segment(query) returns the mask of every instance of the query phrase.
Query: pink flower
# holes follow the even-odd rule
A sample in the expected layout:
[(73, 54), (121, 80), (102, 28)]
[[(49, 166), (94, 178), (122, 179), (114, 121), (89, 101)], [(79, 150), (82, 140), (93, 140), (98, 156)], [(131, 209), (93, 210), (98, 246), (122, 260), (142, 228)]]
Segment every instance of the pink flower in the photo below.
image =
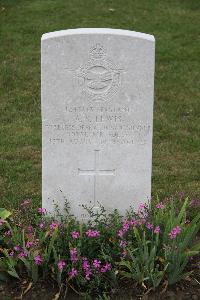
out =
[(123, 228), (123, 232), (127, 232), (130, 226), (129, 221), (125, 220), (122, 227)]
[(169, 233), (169, 238), (171, 239), (175, 239), (176, 238), (176, 234), (175, 234), (172, 232)]
[(2, 219), (0, 219), (0, 226), (1, 226), (6, 223), (6, 221)]
[(83, 261), (82, 268), (85, 270), (89, 269), (90, 267), (89, 263), (87, 259), (84, 259)]
[(78, 271), (74, 268), (72, 268), (72, 270), (68, 273), (71, 279), (72, 278), (73, 278), (77, 276), (78, 275)]
[(9, 257), (10, 255), (11, 257), (14, 255), (14, 251), (12, 251), (9, 253)]
[(132, 219), (131, 221), (130, 219), (130, 224), (133, 226), (137, 226), (138, 225), (138, 221), (134, 219)]
[(153, 224), (149, 223), (147, 223), (146, 226), (149, 230), (153, 230)]
[(146, 215), (147, 214), (145, 209), (147, 208), (146, 204), (142, 203), (141, 203), (138, 208), (138, 213), (140, 216), (141, 217), (145, 217)]
[(73, 263), (76, 263), (78, 261), (77, 254), (77, 249), (76, 248), (72, 248), (71, 250), (70, 248), (70, 258)]
[(9, 230), (4, 233), (6, 237), (7, 236), (11, 236), (12, 234), (11, 230)]
[(90, 276), (92, 275), (92, 270), (89, 268), (85, 270), (85, 278), (88, 280), (90, 280)]
[(112, 267), (110, 263), (106, 263), (101, 269), (101, 272), (104, 273), (110, 270), (111, 270)]
[(58, 264), (58, 268), (61, 272), (62, 271), (66, 264), (63, 260), (59, 260)]
[(160, 209), (164, 209), (165, 207), (165, 205), (161, 202), (156, 204), (156, 208)]
[(99, 268), (100, 268), (101, 261), (96, 259), (93, 261), (93, 266), (98, 269)]
[(58, 227), (58, 223), (54, 222), (53, 221), (50, 225), (50, 229), (53, 231)]
[(71, 234), (72, 238), (75, 239), (79, 238), (80, 237), (80, 233), (77, 231), (73, 231)]
[(32, 205), (32, 199), (25, 199), (21, 204), (22, 208), (27, 208), (27, 207)]
[(127, 242), (122, 240), (121, 240), (119, 244), (121, 248), (125, 248), (127, 246)]
[(40, 255), (38, 255), (34, 257), (34, 261), (36, 265), (41, 265), (43, 261)]
[(32, 247), (34, 243), (30, 241), (29, 240), (26, 244), (26, 248), (28, 248)]
[(109, 271), (110, 269), (111, 271), (112, 267), (110, 263), (106, 263), (104, 266), (105, 269)]
[(143, 210), (144, 208), (145, 210), (145, 204), (144, 203), (140, 203), (139, 207), (138, 208), (139, 211)]
[(40, 229), (42, 229), (46, 226), (45, 225), (44, 223), (40, 223), (39, 225)]
[[(91, 277), (92, 273), (89, 262), (88, 262), (87, 258), (83, 258), (83, 262), (82, 267), (84, 271), (86, 280), (90, 280), (90, 275)], [(94, 260), (95, 265), (99, 265), (97, 264), (101, 262), (97, 260), (96, 260)]]
[(46, 209), (44, 208), (40, 208), (42, 207), (38, 208), (37, 212), (38, 210), (38, 213), (43, 214), (47, 213), (46, 212)]
[(21, 250), (21, 246), (14, 246), (13, 250), (14, 249), (17, 253), (18, 252)]
[(176, 234), (180, 234), (181, 233), (181, 229), (180, 226), (176, 226)]
[(154, 230), (154, 234), (155, 232), (156, 234), (160, 233), (161, 229), (160, 231), (160, 226), (156, 226)]
[(178, 233), (179, 235), (181, 233), (181, 229), (180, 226), (177, 226), (173, 228), (169, 234), (170, 239), (175, 239)]
[(124, 233), (125, 232), (121, 229), (119, 230), (117, 235), (122, 238)]
[(29, 256), (28, 255), (28, 253), (24, 251), (23, 251), (19, 253), (18, 256), (20, 258)]
[(145, 218), (142, 218), (142, 220), (141, 218), (139, 222), (142, 226), (143, 225), (146, 223), (146, 219)]
[(32, 225), (30, 225), (27, 227), (27, 231), (30, 233), (33, 233), (33, 229)]
[(94, 230), (88, 229), (90, 230), (86, 231), (86, 236), (91, 237), (99, 237), (100, 236), (100, 232), (98, 230)]

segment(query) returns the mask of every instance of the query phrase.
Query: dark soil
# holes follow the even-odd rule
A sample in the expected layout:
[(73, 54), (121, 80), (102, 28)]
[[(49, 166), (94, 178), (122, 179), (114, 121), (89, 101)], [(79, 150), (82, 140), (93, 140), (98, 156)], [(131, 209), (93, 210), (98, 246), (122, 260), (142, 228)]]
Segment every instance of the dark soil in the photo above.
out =
[[(16, 282), (15, 283), (5, 284), (0, 285), (0, 299), (3, 300), (33, 300), (41, 300), (55, 300), (59, 299), (62, 300), (67, 299), (74, 300), (83, 299), (83, 297), (77, 295), (71, 291), (68, 292), (65, 299), (63, 293), (59, 297), (59, 290), (57, 286), (49, 283), (40, 282), (31, 287), (29, 291), (24, 294), (26, 287), (21, 287), (23, 286)], [(200, 300), (200, 283), (199, 283), (193, 279), (191, 281), (185, 282), (180, 285), (175, 286), (174, 288), (170, 288), (165, 291), (154, 292), (140, 293), (139, 289), (128, 289), (120, 292), (113, 296), (112, 299), (119, 300), (134, 300), (138, 299), (143, 300), (184, 300)], [(96, 299), (95, 295), (92, 299)], [(28, 288), (29, 283), (27, 283)]]
[[(51, 300), (58, 299), (62, 300), (67, 299), (74, 300), (83, 299), (83, 297), (77, 295), (71, 292), (67, 294), (66, 299), (62, 296), (58, 296), (58, 289), (54, 288), (50, 286), (45, 286), (45, 284), (37, 284), (25, 295), (20, 291), (16, 288), (9, 288), (4, 286), (4, 285), (0, 287), (0, 299), (3, 300), (22, 300), (20, 299), (27, 300), (34, 299), (41, 300), (39, 299), (46, 300)], [(200, 285), (197, 289), (197, 286), (191, 286), (190, 289), (185, 290), (181, 290), (180, 291), (178, 287), (177, 290), (171, 290), (173, 289), (168, 290), (164, 293), (152, 293), (147, 295), (143, 295), (131, 296), (131, 291), (127, 290), (127, 294), (123, 293), (119, 293), (118, 295), (112, 297), (112, 299), (119, 300), (134, 300), (138, 299), (143, 300), (190, 300), (200, 300)], [(96, 299), (95, 295), (92, 299)], [(137, 293), (136, 290), (133, 294)]]

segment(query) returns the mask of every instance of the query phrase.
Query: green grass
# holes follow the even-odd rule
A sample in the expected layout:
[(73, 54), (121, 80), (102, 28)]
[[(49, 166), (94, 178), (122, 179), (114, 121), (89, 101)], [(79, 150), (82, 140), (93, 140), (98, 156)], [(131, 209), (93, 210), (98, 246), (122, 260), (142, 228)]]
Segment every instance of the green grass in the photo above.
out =
[(32, 197), (37, 204), (41, 199), (41, 128), (40, 105), (40, 38), (43, 33), (57, 30), (84, 27), (104, 27), (128, 29), (153, 34), (156, 39), (156, 67), (155, 90), (154, 122), (153, 167), (152, 190), (153, 194), (168, 195), (176, 191), (182, 191), (200, 196), (200, 100), (199, 57), (200, 41), (199, 37), (200, 19), (200, 2), (195, 0), (57, 0), (0, 0), (0, 114), (1, 118), (0, 133), (0, 196), (1, 206), (17, 204), (21, 199)]

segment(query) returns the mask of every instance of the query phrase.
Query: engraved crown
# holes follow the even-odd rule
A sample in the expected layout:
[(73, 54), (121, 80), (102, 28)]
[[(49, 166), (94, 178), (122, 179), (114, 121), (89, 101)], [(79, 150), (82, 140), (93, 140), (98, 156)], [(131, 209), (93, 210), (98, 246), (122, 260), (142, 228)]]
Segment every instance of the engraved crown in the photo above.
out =
[(101, 44), (97, 44), (90, 50), (90, 54), (91, 58), (96, 59), (103, 59), (101, 58), (105, 57), (106, 53), (105, 50)]

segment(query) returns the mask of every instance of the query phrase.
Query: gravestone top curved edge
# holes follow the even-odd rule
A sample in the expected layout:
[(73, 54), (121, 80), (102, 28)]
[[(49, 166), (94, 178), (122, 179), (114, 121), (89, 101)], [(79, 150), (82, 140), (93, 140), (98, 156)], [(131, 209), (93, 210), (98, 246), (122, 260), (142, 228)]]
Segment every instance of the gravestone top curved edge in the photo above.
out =
[(100, 28), (79, 28), (77, 29), (70, 29), (57, 31), (45, 33), (42, 36), (42, 40), (53, 38), (60, 37), (68, 35), (89, 34), (105, 34), (120, 35), (133, 37), (148, 40), (154, 42), (155, 42), (155, 39), (153, 35), (127, 30), (120, 29)]

